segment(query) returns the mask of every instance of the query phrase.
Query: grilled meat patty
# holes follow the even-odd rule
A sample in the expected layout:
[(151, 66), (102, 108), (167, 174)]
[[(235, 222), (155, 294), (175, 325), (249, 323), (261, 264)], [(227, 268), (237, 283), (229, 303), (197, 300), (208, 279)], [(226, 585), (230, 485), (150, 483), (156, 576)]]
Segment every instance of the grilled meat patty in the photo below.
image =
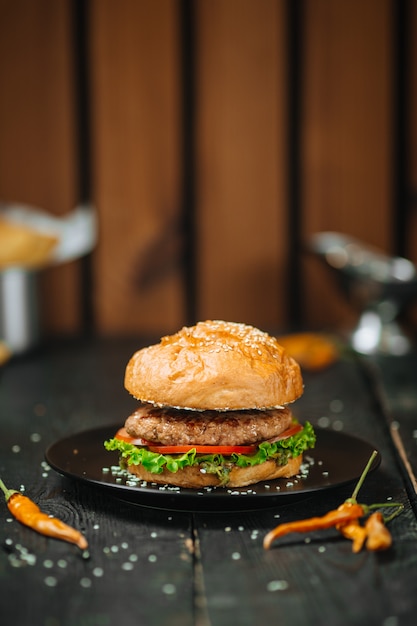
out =
[(167, 445), (237, 445), (250, 444), (270, 439), (278, 435), (292, 424), (292, 415), (289, 409), (254, 410), (212, 411), (192, 411), (180, 409), (155, 407), (151, 405), (142, 405), (126, 420), (125, 427), (130, 436), (137, 438), (142, 438), (154, 443), (158, 442)]

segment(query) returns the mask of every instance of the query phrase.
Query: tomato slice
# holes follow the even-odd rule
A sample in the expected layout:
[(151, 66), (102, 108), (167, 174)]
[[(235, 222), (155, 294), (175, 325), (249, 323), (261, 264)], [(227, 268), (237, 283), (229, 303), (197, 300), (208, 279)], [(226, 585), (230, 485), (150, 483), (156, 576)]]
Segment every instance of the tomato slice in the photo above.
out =
[(277, 436), (267, 440), (269, 443), (273, 443), (280, 440), (288, 438), (302, 431), (304, 427), (300, 424), (296, 423)]
[(257, 445), (238, 445), (234, 446), (210, 445), (174, 445), (152, 444), (154, 443), (147, 445), (150, 451), (163, 454), (170, 454), (185, 453), (193, 449), (195, 449), (198, 454), (220, 454), (228, 456), (234, 453), (243, 454), (248, 454), (253, 453), (257, 450)]
[(148, 443), (151, 443), (144, 439), (140, 438), (134, 438), (129, 435), (125, 427), (123, 427), (118, 430), (114, 436), (115, 439), (118, 439), (134, 445), (141, 446), (146, 446), (150, 444)]

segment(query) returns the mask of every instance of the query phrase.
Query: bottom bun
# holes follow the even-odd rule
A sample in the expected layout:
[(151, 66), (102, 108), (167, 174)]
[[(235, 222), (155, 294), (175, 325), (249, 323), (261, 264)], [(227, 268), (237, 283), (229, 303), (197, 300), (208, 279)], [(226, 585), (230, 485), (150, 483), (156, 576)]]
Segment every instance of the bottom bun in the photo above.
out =
[(229, 474), (229, 479), (226, 485), (221, 485), (221, 481), (215, 474), (205, 473), (201, 472), (198, 466), (187, 467), (182, 469), (175, 473), (165, 470), (159, 474), (155, 474), (148, 471), (141, 465), (128, 465), (128, 471), (143, 480), (152, 483), (165, 484), (189, 488), (199, 488), (209, 486), (242, 487), (263, 481), (270, 480), (277, 478), (289, 478), (296, 475), (299, 471), (302, 460), (302, 454), (297, 457), (290, 459), (286, 465), (277, 465), (274, 461), (270, 460), (258, 465), (242, 468), (238, 467), (234, 467)]

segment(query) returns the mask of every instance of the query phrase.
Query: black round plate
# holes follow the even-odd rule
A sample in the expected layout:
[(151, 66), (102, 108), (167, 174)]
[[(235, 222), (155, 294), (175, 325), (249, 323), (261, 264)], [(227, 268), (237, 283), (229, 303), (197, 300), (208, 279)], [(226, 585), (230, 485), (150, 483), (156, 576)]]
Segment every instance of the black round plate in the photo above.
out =
[[(132, 477), (118, 469), (118, 452), (107, 452), (103, 445), (104, 441), (114, 436), (120, 425), (102, 427), (78, 433), (59, 440), (48, 448), (45, 454), (48, 464), (59, 473), (65, 476), (83, 481), (91, 485), (106, 489), (113, 495), (126, 501), (145, 506), (174, 510), (193, 510), (218, 511), (247, 510), (274, 506), (286, 503), (288, 498), (300, 498), (315, 492), (345, 485), (358, 479), (375, 448), (365, 441), (344, 433), (325, 429), (315, 428), (317, 439), (315, 448), (304, 454), (303, 472), (299, 476), (289, 479), (279, 479), (239, 488), (204, 488), (197, 490), (132, 481)], [(372, 470), (376, 469), (381, 461), (379, 452), (373, 463)]]

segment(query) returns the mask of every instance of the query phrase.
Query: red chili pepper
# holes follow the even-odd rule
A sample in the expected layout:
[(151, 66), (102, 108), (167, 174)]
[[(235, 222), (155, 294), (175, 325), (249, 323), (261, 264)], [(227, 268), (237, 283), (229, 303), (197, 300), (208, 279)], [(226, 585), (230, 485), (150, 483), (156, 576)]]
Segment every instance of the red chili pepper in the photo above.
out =
[(15, 518), (20, 522), (41, 534), (66, 541), (77, 545), (81, 550), (85, 550), (88, 546), (86, 538), (77, 530), (66, 524), (57, 518), (48, 515), (42, 512), (38, 506), (29, 498), (16, 490), (8, 490), (0, 478), (0, 487), (4, 493), (8, 508)]

